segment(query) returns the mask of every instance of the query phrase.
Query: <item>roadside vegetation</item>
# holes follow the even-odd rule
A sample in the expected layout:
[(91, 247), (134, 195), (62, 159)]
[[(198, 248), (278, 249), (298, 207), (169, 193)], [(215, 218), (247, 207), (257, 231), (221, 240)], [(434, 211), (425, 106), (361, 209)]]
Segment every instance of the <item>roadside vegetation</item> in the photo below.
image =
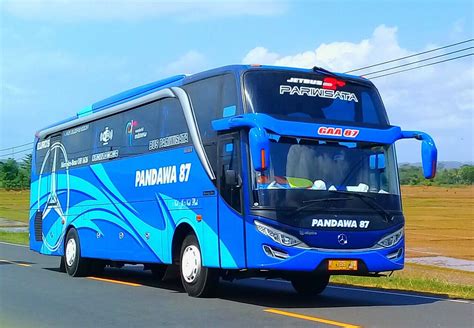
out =
[(16, 244), (24, 245), (28, 245), (29, 241), (29, 237), (27, 232), (11, 232), (1, 231), (0, 229), (0, 241), (5, 242)]
[(19, 163), (14, 159), (8, 159), (0, 162), (0, 188), (8, 190), (24, 190), (30, 188), (31, 165), (32, 159), (32, 155), (28, 153)]
[(432, 266), (414, 264), (406, 263), (404, 270), (396, 271), (389, 277), (367, 277), (345, 276), (335, 276), (331, 277), (331, 283), (336, 284), (359, 286), (414, 292), (420, 292), (453, 298), (474, 299), (474, 273)]
[(11, 219), (9, 220), (20, 221), (26, 223), (28, 222), (29, 202), (29, 190), (14, 190), (8, 191), (0, 188), (0, 218)]
[(436, 173), (436, 178), (428, 180), (423, 177), (423, 176), (421, 167), (407, 164), (400, 165), (399, 169), (400, 183), (403, 185), (415, 185), (438, 186), (445, 186), (470, 185), (474, 184), (474, 165), (464, 165), (458, 168), (452, 168), (450, 169), (444, 168), (441, 162)]

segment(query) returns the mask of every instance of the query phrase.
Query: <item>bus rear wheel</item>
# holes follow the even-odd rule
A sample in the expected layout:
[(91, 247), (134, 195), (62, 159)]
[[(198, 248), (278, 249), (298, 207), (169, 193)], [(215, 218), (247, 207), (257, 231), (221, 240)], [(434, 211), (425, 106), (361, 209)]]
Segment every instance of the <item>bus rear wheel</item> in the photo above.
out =
[(64, 259), (64, 265), (67, 273), (71, 276), (77, 277), (86, 275), (90, 269), (90, 265), (89, 260), (81, 256), (80, 245), (79, 237), (76, 229), (73, 228), (68, 231), (65, 242)]
[(327, 286), (329, 282), (330, 275), (326, 274), (300, 274), (290, 279), (293, 287), (299, 294), (308, 296), (311, 295), (315, 295), (319, 294), (323, 292)]
[(183, 286), (189, 296), (196, 297), (209, 297), (215, 292), (219, 278), (217, 269), (202, 267), (202, 259), (200, 247), (197, 239), (195, 235), (188, 235), (184, 240), (182, 244), (180, 256), (180, 273)]

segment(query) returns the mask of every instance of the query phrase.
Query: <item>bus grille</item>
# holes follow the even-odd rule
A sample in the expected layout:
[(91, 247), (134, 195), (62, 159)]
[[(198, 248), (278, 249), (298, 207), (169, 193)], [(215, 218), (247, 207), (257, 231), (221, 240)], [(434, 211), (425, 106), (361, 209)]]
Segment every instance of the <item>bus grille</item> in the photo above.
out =
[(34, 222), (35, 241), (42, 241), (42, 213), (41, 211), (37, 211), (35, 215)]

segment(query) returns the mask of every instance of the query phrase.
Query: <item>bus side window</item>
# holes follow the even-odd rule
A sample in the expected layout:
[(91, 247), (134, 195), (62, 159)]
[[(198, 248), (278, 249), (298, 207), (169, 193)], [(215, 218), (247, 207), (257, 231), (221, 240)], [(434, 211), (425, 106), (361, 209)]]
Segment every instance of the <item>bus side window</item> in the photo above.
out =
[(159, 137), (166, 137), (178, 135), (189, 132), (187, 125), (179, 100), (172, 98), (166, 98), (158, 102), (158, 110), (159, 116), (158, 120), (159, 124), (158, 123), (159, 128), (158, 129)]
[(184, 86), (183, 87), (190, 97), (202, 139), (205, 144), (211, 140), (216, 138), (217, 134), (212, 127), (211, 121), (224, 117), (238, 114), (237, 109), (237, 91), (235, 79), (232, 74), (224, 74), (226, 75), (217, 76), (194, 82)]

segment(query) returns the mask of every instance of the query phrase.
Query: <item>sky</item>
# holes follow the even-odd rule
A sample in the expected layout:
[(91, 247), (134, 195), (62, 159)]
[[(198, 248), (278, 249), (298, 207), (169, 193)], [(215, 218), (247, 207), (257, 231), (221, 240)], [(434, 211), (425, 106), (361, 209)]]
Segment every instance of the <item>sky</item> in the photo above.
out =
[[(32, 142), (35, 132), (45, 126), (73, 115), (83, 107), (119, 92), (176, 74), (196, 72), (229, 64), (253, 63), (299, 67), (319, 66), (342, 72), (473, 38), (474, 32), (473, 21), (474, 1), (415, 1), (341, 1), (196, 1), (54, 0), (44, 1), (0, 0), (0, 159), (11, 153), (2, 149)], [(471, 56), (457, 60), (372, 80), (380, 91), (392, 124), (407, 130), (420, 130), (430, 133), (437, 143), (440, 161), (474, 161), (474, 62)], [(405, 140), (397, 143), (399, 162), (420, 162), (420, 146), (418, 142)], [(471, 42), (443, 51), (447, 52), (474, 46)], [(468, 54), (472, 49), (455, 55)], [(416, 60), (427, 56), (410, 58)]]

